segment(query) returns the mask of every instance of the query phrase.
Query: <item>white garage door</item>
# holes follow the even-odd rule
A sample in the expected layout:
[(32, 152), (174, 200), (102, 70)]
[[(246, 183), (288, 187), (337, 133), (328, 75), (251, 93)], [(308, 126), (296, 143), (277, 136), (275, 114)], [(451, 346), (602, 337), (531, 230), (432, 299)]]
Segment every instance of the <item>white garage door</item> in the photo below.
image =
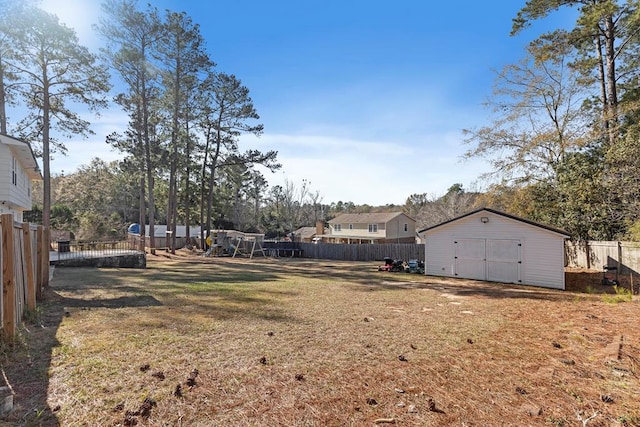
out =
[(456, 277), (508, 283), (520, 283), (521, 251), (521, 245), (519, 240), (503, 239), (459, 239), (454, 242), (455, 250), (455, 272)]
[(486, 280), (486, 239), (460, 239), (455, 242), (455, 274), (457, 277), (481, 280)]
[(491, 281), (509, 283), (520, 283), (520, 269), (521, 263), (520, 250), (521, 246), (519, 240), (486, 240), (486, 247), (487, 271), (487, 280)]

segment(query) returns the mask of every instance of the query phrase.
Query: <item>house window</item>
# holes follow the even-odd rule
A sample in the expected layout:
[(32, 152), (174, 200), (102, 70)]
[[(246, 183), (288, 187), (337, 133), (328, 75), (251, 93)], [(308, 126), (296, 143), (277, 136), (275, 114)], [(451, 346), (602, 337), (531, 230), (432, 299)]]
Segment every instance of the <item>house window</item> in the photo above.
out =
[(404, 225), (404, 231), (407, 232), (408, 230), (408, 225), (406, 222)]
[(341, 224), (335, 224), (335, 228), (334, 226), (336, 232), (340, 232), (341, 230)]
[(368, 227), (369, 232), (372, 233), (377, 233), (378, 231), (378, 225), (376, 224), (369, 224)]
[(17, 162), (15, 157), (12, 157), (12, 184), (17, 186), (17, 175), (16, 170)]
[(353, 230), (354, 228), (353, 224), (349, 224), (349, 230)]

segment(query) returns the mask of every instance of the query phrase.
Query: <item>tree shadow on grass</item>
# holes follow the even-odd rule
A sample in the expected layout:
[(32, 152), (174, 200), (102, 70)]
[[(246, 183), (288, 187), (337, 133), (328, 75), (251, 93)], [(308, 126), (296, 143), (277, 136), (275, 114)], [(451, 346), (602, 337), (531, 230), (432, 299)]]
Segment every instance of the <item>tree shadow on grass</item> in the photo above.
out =
[[(68, 314), (67, 307), (108, 308), (141, 307), (162, 305), (157, 299), (148, 295), (134, 293), (140, 289), (123, 287), (118, 292), (130, 292), (130, 295), (100, 298), (76, 298), (61, 295), (60, 291), (76, 290), (80, 294), (88, 289), (77, 284), (100, 282), (107, 279), (108, 273), (101, 273), (95, 269), (88, 269), (97, 274), (93, 277), (87, 273), (87, 269), (80, 269), (74, 272), (76, 276), (71, 287), (68, 281), (51, 280), (50, 285), (43, 289), (43, 296), (37, 303), (36, 313), (29, 313), (19, 327), (15, 340), (1, 349), (2, 371), (6, 385), (10, 388), (13, 395), (14, 404), (11, 412), (0, 418), (0, 425), (56, 427), (60, 425), (56, 415), (60, 407), (52, 407), (48, 404), (49, 370), (54, 349), (61, 345), (56, 336), (62, 320)], [(85, 283), (82, 278), (89, 279)]]
[(525, 285), (517, 285), (452, 278), (425, 277), (421, 276), (412, 280), (403, 281), (402, 273), (397, 273), (401, 276), (395, 277), (391, 280), (383, 280), (373, 281), (364, 286), (354, 285), (354, 289), (362, 291), (389, 290), (428, 290), (461, 296), (502, 299), (522, 299), (552, 301), (570, 301), (575, 299), (576, 294), (561, 290)]
[[(0, 353), (3, 374), (14, 395), (14, 410), (0, 420), (0, 425), (59, 427), (60, 423), (56, 415), (59, 407), (51, 407), (48, 402), (49, 372), (55, 348), (61, 345), (57, 338), (58, 329), (63, 319), (71, 314), (69, 308), (90, 309), (95, 308), (114, 309), (146, 307), (161, 307), (168, 295), (174, 295), (174, 300), (169, 301), (174, 309), (170, 310), (176, 322), (195, 312), (210, 314), (214, 318), (224, 319), (254, 317), (280, 322), (294, 321), (277, 302), (277, 298), (293, 294), (285, 291), (272, 291), (263, 287), (255, 291), (227, 285), (244, 281), (259, 282), (277, 281), (280, 273), (277, 268), (265, 269), (256, 265), (230, 265), (209, 274), (206, 268), (188, 268), (182, 264), (177, 266), (159, 269), (136, 270), (133, 277), (131, 269), (57, 268), (55, 277), (43, 291), (43, 298), (38, 301), (38, 310), (33, 319), (22, 324), (19, 336), (13, 346)], [(206, 299), (197, 298), (197, 284), (209, 278), (215, 278), (217, 289), (206, 289), (202, 292), (213, 293), (214, 298)], [(141, 284), (131, 278), (141, 276)], [(216, 298), (228, 304), (216, 304)]]
[(58, 329), (64, 317), (69, 315), (68, 308), (103, 308), (112, 309), (130, 307), (149, 307), (163, 305), (153, 296), (138, 293), (141, 289), (119, 285), (117, 292), (130, 294), (113, 297), (93, 298), (85, 296), (76, 298), (68, 296), (69, 291), (82, 294), (95, 285), (95, 280), (102, 281), (109, 273), (100, 273), (99, 270), (91, 269), (95, 277), (82, 268), (84, 276), (88, 280), (81, 285), (70, 286), (68, 281), (51, 281), (49, 286), (43, 289), (43, 297), (38, 302), (37, 312), (32, 314), (21, 324), (16, 340), (2, 352), (2, 371), (5, 381), (14, 395), (14, 410), (0, 419), (0, 425), (56, 427), (60, 425), (55, 413), (61, 408), (50, 407), (47, 400), (49, 383), (49, 370), (54, 349), (61, 344), (56, 337)]
[(163, 304), (152, 296), (144, 295), (137, 295), (133, 296), (125, 296), (110, 298), (89, 299), (62, 297), (59, 303), (65, 307), (84, 308), (115, 308), (160, 306)]
[[(190, 269), (181, 264), (178, 268), (164, 267), (137, 272), (132, 277), (131, 270), (85, 269), (81, 272), (64, 269), (59, 276), (64, 279), (54, 286), (59, 290), (59, 304), (72, 308), (99, 308), (150, 307), (165, 305), (183, 316), (183, 310), (192, 314), (205, 314), (212, 318), (225, 319), (236, 317), (255, 317), (261, 319), (288, 321), (294, 320), (282, 312), (282, 306), (273, 302), (278, 298), (295, 296), (296, 292), (292, 290), (271, 289), (267, 286), (235, 286), (245, 282), (255, 284), (277, 281), (278, 277), (268, 273), (253, 273), (241, 268), (217, 268), (213, 272), (210, 266), (204, 269), (192, 265)], [(259, 269), (254, 266), (248, 270)]]
[(38, 301), (38, 311), (34, 316), (21, 324), (16, 339), (2, 356), (2, 369), (6, 384), (10, 387), (13, 394), (14, 404), (13, 411), (0, 419), (0, 425), (15, 426), (29, 426), (56, 427), (60, 425), (55, 413), (59, 408), (51, 408), (47, 401), (47, 395), (49, 379), (48, 371), (51, 364), (52, 350), (60, 344), (56, 337), (57, 331), (64, 315), (63, 307), (56, 304), (54, 294), (50, 287), (46, 287), (43, 291), (43, 298)]
[(210, 271), (211, 278), (219, 282), (236, 282), (244, 280), (249, 280), (255, 282), (265, 282), (278, 280), (284, 277), (298, 276), (306, 278), (329, 279), (337, 281), (346, 281), (367, 283), (370, 278), (368, 273), (375, 273), (379, 263), (373, 262), (320, 260), (301, 258), (267, 258), (259, 257), (252, 260), (245, 258), (235, 259), (226, 257), (214, 258), (199, 258), (194, 259), (177, 260), (168, 265), (159, 266), (151, 258), (147, 270), (152, 275), (154, 271), (162, 277), (168, 275), (180, 282), (196, 277), (203, 277), (202, 274)]

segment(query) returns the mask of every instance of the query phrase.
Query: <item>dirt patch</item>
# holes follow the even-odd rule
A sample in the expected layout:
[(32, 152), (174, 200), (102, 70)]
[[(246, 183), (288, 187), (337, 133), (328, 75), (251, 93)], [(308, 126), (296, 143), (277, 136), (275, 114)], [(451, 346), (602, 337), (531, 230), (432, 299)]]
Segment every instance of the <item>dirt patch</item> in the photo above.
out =
[(596, 287), (597, 272), (567, 272), (567, 291), (428, 277), (416, 274), (378, 272), (376, 263), (282, 259), (204, 258), (193, 253), (149, 255), (147, 270), (103, 269), (57, 269), (36, 322), (27, 324), (14, 351), (2, 353), (2, 367), (16, 394), (16, 410), (4, 420), (10, 425), (176, 425), (299, 426), (386, 425), (423, 426), (462, 425), (554, 425), (625, 426), (640, 425), (639, 333), (631, 319), (637, 319), (639, 302), (606, 303)]
[[(605, 276), (601, 270), (592, 270), (576, 268), (565, 268), (565, 275), (566, 290), (577, 292), (614, 294), (615, 290), (611, 284), (603, 284), (603, 280)], [(608, 272), (606, 278), (610, 280), (616, 280), (621, 287), (629, 290), (633, 290), (633, 294), (636, 295), (640, 292), (640, 277), (635, 274), (615, 274), (615, 272)]]

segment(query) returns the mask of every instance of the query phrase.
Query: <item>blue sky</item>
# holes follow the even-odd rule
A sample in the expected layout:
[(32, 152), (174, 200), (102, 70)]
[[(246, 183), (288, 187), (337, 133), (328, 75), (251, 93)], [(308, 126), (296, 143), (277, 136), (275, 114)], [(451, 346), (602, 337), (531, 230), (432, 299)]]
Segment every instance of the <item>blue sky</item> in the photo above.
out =
[[(479, 160), (461, 162), (460, 158), (466, 149), (462, 130), (490, 124), (490, 112), (481, 105), (491, 94), (496, 70), (521, 58), (527, 43), (548, 26), (571, 24), (567, 14), (542, 22), (518, 37), (510, 37), (511, 21), (525, 0), (430, 2), (415, 0), (380, 2), (357, 0), (294, 1), (286, 0), (183, 1), (169, 0), (149, 1), (161, 10), (186, 11), (199, 26), (218, 70), (236, 75), (249, 89), (266, 132), (259, 138), (242, 137), (240, 149), (278, 150), (283, 169), (273, 174), (263, 171), (271, 185), (282, 185), (287, 181), (300, 188), (303, 179), (309, 182), (311, 191), (320, 193), (324, 204), (340, 201), (374, 205), (403, 204), (408, 196), (418, 192), (440, 197), (453, 183), (462, 183), (464, 188), (482, 190), (486, 185), (477, 178), (489, 169), (486, 162)], [(52, 160), (52, 171), (69, 173), (97, 156), (109, 161), (120, 157), (105, 144), (105, 135), (125, 127), (128, 119), (116, 108), (103, 112), (100, 119), (91, 119), (96, 135), (86, 140), (67, 142), (70, 155)], [(101, 40), (90, 30), (100, 11), (99, 0), (44, 0), (43, 7), (59, 16), (62, 22), (76, 29), (82, 43), (96, 50)]]

